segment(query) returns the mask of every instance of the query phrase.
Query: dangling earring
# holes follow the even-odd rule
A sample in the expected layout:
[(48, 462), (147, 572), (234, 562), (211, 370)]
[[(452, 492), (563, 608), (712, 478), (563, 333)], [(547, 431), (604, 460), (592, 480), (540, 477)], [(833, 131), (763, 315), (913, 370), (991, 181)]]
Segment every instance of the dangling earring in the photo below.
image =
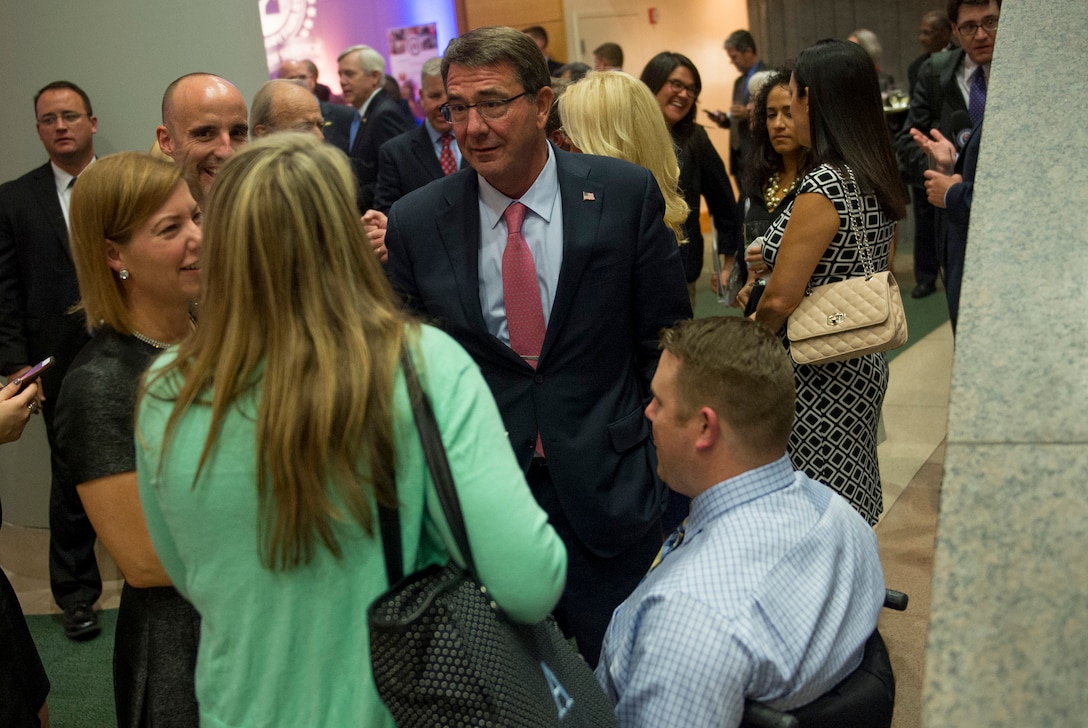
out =
[(129, 280), (130, 275), (128, 269), (121, 269), (119, 272), (119, 278), (123, 281)]

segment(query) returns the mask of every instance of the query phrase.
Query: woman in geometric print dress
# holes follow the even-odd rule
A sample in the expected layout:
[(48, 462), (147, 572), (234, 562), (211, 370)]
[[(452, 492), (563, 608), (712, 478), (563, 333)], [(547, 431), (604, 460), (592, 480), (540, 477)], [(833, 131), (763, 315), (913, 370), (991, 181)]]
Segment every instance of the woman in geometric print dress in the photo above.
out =
[[(884, 119), (878, 81), (870, 59), (859, 46), (846, 41), (822, 41), (799, 54), (791, 80), (791, 111), (799, 141), (811, 151), (796, 198), (766, 233), (761, 257), (752, 262), (761, 274), (760, 263), (773, 272), (753, 317), (786, 338), (786, 319), (802, 300), (807, 288), (863, 275), (864, 268), (849, 213), (860, 201), (862, 225), (876, 272), (887, 268), (897, 220), (904, 216), (905, 202), (890, 138)], [(793, 466), (838, 491), (873, 525), (883, 509), (877, 453), (877, 427), (889, 373), (884, 353), (878, 353), (822, 365), (794, 365), (797, 390), (796, 417), (788, 448)]]

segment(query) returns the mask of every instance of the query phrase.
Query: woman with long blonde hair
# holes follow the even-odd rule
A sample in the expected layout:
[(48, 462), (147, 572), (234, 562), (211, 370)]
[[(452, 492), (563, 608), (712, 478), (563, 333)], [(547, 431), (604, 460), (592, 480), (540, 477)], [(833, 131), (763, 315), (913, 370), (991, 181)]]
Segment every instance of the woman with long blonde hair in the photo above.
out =
[(590, 72), (584, 79), (570, 85), (558, 101), (563, 131), (573, 146), (573, 151), (622, 159), (646, 168), (654, 175), (666, 203), (664, 219), (666, 224), (676, 235), (679, 242), (687, 243), (683, 227), (690, 211), (679, 189), (680, 171), (674, 144), (656, 101), (645, 84), (629, 74), (619, 71)]
[(451, 465), (479, 578), (503, 612), (516, 621), (537, 622), (555, 606), (565, 581), (566, 551), (526, 486), (489, 390), (473, 361), (451, 338), (436, 329), (411, 322), (399, 309), (358, 222), (352, 174), (344, 154), (303, 134), (277, 134), (248, 146), (222, 166), (212, 191), (205, 224), (204, 291), (199, 331), (151, 369), (138, 412), (138, 473), (151, 538), (166, 570), (204, 617), (196, 679), (202, 724), (259, 726), (336, 725), (394, 726), (370, 677), (366, 608), (388, 586), (376, 514), (378, 503), (398, 508), (406, 571), (444, 562), (456, 551), (425, 464), (398, 359), (406, 347), (432, 403)]

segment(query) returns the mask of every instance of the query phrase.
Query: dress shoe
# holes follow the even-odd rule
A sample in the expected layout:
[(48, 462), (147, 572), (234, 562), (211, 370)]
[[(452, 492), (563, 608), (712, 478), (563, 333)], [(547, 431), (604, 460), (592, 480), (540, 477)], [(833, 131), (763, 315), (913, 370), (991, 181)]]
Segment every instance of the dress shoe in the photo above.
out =
[(64, 627), (66, 636), (71, 639), (79, 641), (92, 639), (100, 633), (100, 628), (97, 616), (93, 609), (93, 605), (88, 602), (77, 602), (64, 607)]
[(936, 291), (936, 286), (934, 282), (921, 282), (916, 285), (911, 292), (911, 298), (918, 299), (924, 298), (932, 294)]

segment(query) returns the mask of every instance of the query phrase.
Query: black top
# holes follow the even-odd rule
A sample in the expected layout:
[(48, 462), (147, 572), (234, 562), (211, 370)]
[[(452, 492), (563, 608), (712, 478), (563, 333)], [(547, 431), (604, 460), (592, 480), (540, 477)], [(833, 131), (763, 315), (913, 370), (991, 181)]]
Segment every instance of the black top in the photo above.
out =
[[(116, 627), (114, 651), (114, 693), (119, 727), (160, 726), (195, 726), (199, 722), (194, 680), (199, 631), (199, 615), (172, 587), (136, 588), (124, 584)], [(142, 376), (158, 352), (155, 347), (106, 327), (98, 330), (76, 358), (63, 383), (56, 413), (58, 447), (64, 464), (66, 487), (135, 470), (134, 422), (136, 401)]]
[(136, 467), (134, 440), (134, 415), (139, 382), (158, 350), (130, 336), (122, 336), (111, 328), (106, 327), (99, 330), (77, 356), (63, 382), (56, 415), (57, 438), (68, 479), (73, 486), (103, 477), (134, 471)]
[(698, 280), (703, 265), (704, 243), (700, 223), (700, 198), (706, 198), (709, 213), (718, 236), (718, 253), (732, 256), (741, 245), (739, 209), (722, 160), (712, 144), (702, 125), (695, 124), (685, 137), (674, 137), (679, 150), (678, 161), (680, 170), (679, 183), (680, 189), (689, 207), (689, 214), (683, 228), (688, 244), (680, 246), (687, 282)]

